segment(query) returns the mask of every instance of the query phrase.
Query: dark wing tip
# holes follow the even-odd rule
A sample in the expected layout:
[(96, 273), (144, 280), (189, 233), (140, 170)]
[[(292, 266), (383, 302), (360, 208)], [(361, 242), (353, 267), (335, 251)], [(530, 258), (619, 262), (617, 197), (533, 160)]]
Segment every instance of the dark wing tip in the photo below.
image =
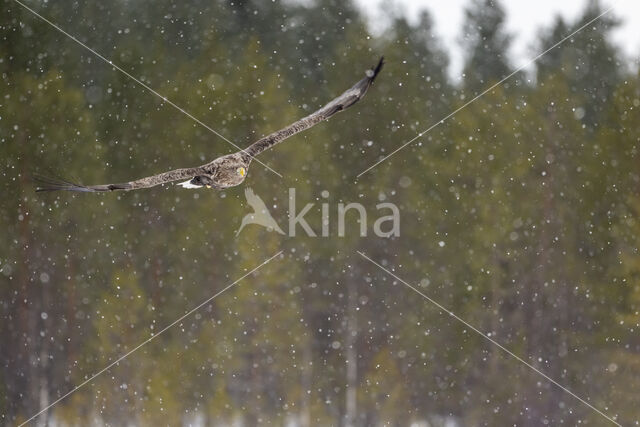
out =
[(57, 178), (48, 177), (37, 174), (32, 175), (32, 179), (37, 185), (35, 192), (67, 191), (86, 192), (91, 192), (95, 191), (90, 188), (70, 182)]
[(385, 64), (384, 57), (385, 56), (381, 56), (377, 65), (373, 68), (367, 73), (370, 80), (373, 82), (382, 69), (384, 64)]

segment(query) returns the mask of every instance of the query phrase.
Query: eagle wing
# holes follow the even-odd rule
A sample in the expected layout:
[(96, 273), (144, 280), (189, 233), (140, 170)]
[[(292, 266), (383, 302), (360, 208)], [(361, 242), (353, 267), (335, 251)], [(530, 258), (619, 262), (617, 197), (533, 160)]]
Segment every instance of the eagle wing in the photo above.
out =
[(243, 150), (243, 154), (250, 158), (254, 157), (273, 146), (295, 134), (310, 128), (318, 123), (327, 119), (336, 113), (349, 107), (362, 99), (380, 71), (384, 63), (384, 58), (381, 57), (376, 67), (366, 71), (366, 76), (349, 89), (318, 110), (286, 127), (262, 138), (251, 145), (247, 149)]
[[(292, 124), (257, 141), (240, 153), (247, 162), (257, 155), (289, 137), (297, 133), (307, 129), (322, 121), (327, 119), (336, 113), (349, 107), (362, 99), (380, 71), (384, 63), (381, 57), (376, 67), (366, 71), (366, 76), (345, 92), (318, 110)], [(126, 191), (152, 187), (175, 181), (189, 179), (201, 174), (206, 174), (205, 167), (212, 163), (198, 167), (177, 169), (128, 182), (111, 184), (91, 185), (87, 186), (60, 179), (37, 175), (33, 178), (38, 184), (36, 191), (40, 192), (53, 191), (96, 192), (107, 192), (119, 190)]]
[(204, 172), (202, 167), (188, 168), (177, 169), (158, 174), (132, 181), (123, 183), (95, 185), (87, 186), (56, 178), (52, 178), (39, 175), (35, 175), (34, 179), (38, 185), (36, 189), (37, 192), (54, 191), (97, 192), (104, 192), (120, 190), (133, 190), (152, 187), (163, 184), (193, 177)]

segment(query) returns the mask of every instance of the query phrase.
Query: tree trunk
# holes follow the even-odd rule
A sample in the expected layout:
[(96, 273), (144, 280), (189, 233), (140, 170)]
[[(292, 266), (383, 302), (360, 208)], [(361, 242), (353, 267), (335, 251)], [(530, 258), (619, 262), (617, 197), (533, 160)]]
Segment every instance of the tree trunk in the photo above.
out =
[(345, 342), (346, 352), (346, 378), (347, 382), (346, 397), (346, 404), (345, 425), (348, 427), (354, 426), (357, 414), (357, 351), (356, 347), (357, 327), (357, 319), (356, 315), (357, 301), (357, 297), (355, 285), (352, 280), (348, 280), (347, 284), (348, 300), (347, 315), (346, 336)]

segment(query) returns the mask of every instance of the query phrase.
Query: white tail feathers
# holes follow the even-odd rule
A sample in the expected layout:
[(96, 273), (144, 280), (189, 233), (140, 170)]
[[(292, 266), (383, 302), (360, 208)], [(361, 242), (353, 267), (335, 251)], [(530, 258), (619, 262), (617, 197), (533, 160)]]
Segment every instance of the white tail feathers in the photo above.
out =
[(190, 189), (200, 188), (202, 187), (201, 185), (197, 185), (191, 184), (191, 180), (193, 179), (189, 179), (189, 180), (176, 184), (183, 187), (183, 188)]

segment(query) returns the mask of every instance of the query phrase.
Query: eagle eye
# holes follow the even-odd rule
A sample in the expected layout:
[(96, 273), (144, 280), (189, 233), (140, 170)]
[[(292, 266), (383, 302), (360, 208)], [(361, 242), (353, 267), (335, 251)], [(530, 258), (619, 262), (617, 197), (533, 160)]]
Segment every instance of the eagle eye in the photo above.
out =
[(243, 167), (241, 167), (237, 169), (238, 174), (242, 177), (244, 177), (246, 174), (246, 169)]

